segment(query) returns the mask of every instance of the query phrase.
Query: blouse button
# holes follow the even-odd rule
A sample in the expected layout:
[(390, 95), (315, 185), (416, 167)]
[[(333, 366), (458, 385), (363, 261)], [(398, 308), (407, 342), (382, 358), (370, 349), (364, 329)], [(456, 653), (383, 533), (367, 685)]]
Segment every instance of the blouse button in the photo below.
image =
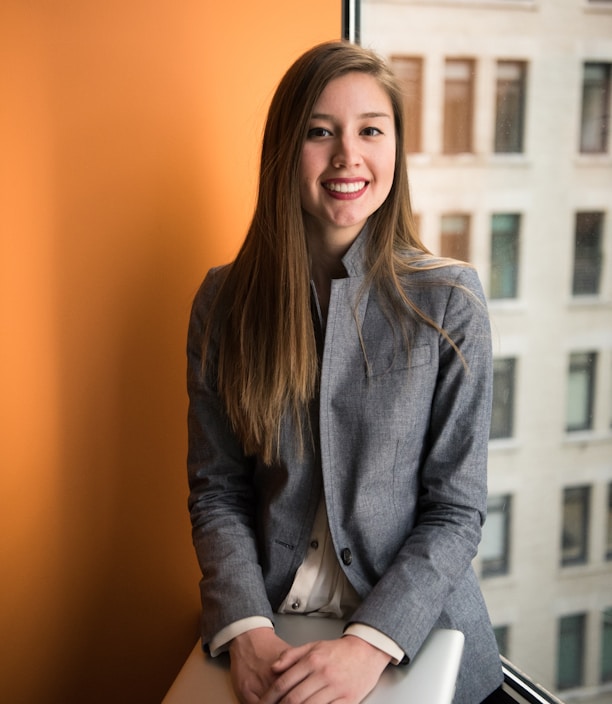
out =
[(291, 608), (294, 610), (298, 610), (300, 607), (300, 602), (298, 599), (291, 604)]
[(319, 544), (317, 540), (315, 539), (313, 539), (310, 544), (310, 547), (314, 550), (318, 549)]
[(343, 563), (347, 566), (351, 564), (352, 562), (352, 554), (350, 550), (351, 549), (345, 548), (341, 551), (341, 558)]

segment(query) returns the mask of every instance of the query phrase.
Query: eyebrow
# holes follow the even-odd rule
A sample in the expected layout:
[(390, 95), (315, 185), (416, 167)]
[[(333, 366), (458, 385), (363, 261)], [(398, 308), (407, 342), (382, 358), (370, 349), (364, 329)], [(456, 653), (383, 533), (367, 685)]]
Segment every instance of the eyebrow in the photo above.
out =
[[(383, 112), (368, 112), (358, 115), (358, 118), (362, 119), (381, 118), (386, 118), (391, 119), (391, 115), (387, 113)], [(321, 113), (315, 113), (311, 115), (311, 119), (317, 119), (333, 121), (335, 116)]]

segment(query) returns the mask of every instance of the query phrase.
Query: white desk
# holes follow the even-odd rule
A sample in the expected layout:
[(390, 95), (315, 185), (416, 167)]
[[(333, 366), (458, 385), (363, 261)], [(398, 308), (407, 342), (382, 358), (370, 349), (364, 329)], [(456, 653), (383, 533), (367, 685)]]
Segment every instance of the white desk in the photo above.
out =
[[(432, 632), (415, 658), (408, 666), (389, 666), (384, 672), (377, 686), (363, 702), (369, 704), (451, 704), (463, 648), (464, 636), (460, 631), (439, 629)], [(239, 704), (231, 685), (228, 655), (211, 658), (204, 654), (201, 645), (197, 643), (161, 704)], [(342, 632), (342, 622), (335, 619), (288, 615), (277, 615), (274, 620), (277, 633), (293, 646), (316, 640), (337, 638)]]

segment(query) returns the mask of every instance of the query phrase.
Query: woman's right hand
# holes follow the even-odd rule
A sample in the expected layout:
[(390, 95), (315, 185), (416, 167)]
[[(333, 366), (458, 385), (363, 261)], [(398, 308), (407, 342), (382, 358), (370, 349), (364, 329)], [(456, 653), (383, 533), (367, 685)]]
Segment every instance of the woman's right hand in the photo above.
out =
[(273, 683), (277, 676), (272, 670), (272, 664), (277, 661), (281, 654), (291, 646), (275, 634), (274, 629), (265, 627), (250, 630), (243, 633), (232, 640), (229, 647), (232, 684), (241, 704), (256, 704)]

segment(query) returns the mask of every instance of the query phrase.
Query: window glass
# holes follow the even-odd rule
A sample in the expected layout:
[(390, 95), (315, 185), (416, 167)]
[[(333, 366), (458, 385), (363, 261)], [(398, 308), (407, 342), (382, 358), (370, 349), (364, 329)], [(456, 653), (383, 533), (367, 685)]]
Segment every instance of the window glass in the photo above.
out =
[(520, 214), (493, 214), (491, 222), (491, 255), (489, 295), (491, 299), (511, 299), (517, 297), (518, 277), (519, 233)]
[(441, 220), (441, 231), (440, 252), (441, 256), (454, 258), (463, 261), (469, 261), (470, 257), (470, 234), (469, 229), (470, 223), (470, 219), (468, 215), (458, 214), (452, 215), (444, 215)]
[(585, 617), (582, 613), (562, 617), (559, 622), (557, 673), (557, 684), (559, 690), (577, 687), (583, 684), (584, 658), (584, 645)]
[(514, 415), (514, 396), (516, 360), (513, 358), (496, 358), (493, 363), (493, 402), (490, 435), (491, 439), (509, 438), (513, 437)]
[(596, 63), (586, 62), (583, 68), (583, 82), (580, 151), (586, 153), (605, 153), (608, 147), (610, 90), (610, 63)]
[(447, 59), (445, 64), (444, 85), (444, 152), (450, 154), (472, 152), (472, 133), (474, 66), (474, 62), (467, 59)]
[(573, 292), (574, 296), (585, 295), (594, 295), (599, 294), (601, 265), (602, 258), (601, 245), (604, 217), (604, 212), (578, 212), (576, 216), (574, 262), (573, 285)]
[[(518, 669), (573, 704), (612, 704), (612, 685), (605, 684), (599, 663), (606, 643), (602, 613), (611, 607), (612, 559), (612, 147), (610, 138), (612, 43), (612, 1), (596, 0), (360, 0), (360, 41), (390, 59), (405, 58), (406, 64), (395, 69), (407, 82), (405, 103), (420, 142), (405, 149), (413, 206), (419, 215), (420, 237), (432, 252), (468, 261), (476, 268), (486, 291), (493, 335), (494, 366), (493, 403), (488, 462), (490, 509), (476, 566), (499, 642)], [(506, 516), (495, 502), (510, 495)]]
[(495, 139), (495, 152), (502, 153), (523, 152), (523, 119), (525, 92), (526, 63), (521, 61), (497, 61), (497, 68)]
[(595, 381), (596, 353), (592, 352), (579, 352), (570, 354), (568, 381), (567, 406), (567, 423), (566, 427), (568, 431), (577, 431), (588, 430), (592, 428)]
[(421, 116), (423, 108), (422, 101), (422, 58), (396, 55), (389, 58), (394, 72), (401, 84), (404, 98), (404, 111), (406, 116), (405, 125), (405, 152), (410, 153), (421, 152)]
[(604, 610), (602, 617), (602, 628), (601, 663), (601, 683), (607, 683), (612, 682), (612, 607)]
[(499, 651), (502, 656), (509, 657), (508, 645), (509, 635), (509, 630), (507, 625), (503, 625), (501, 626), (494, 626), (494, 633)]
[(612, 484), (609, 484), (607, 494), (608, 494), (607, 501), (607, 529), (606, 552), (606, 557), (608, 560), (612, 560)]
[(562, 560), (562, 565), (568, 565), (586, 562), (588, 550), (588, 538), (590, 491), (590, 487), (573, 487), (564, 489), (563, 502), (563, 518), (561, 542)]
[(506, 574), (509, 568), (509, 542), (511, 503), (509, 496), (490, 496), (487, 505), (487, 521), (484, 526), (481, 544), (479, 552), (481, 560), (483, 577)]

